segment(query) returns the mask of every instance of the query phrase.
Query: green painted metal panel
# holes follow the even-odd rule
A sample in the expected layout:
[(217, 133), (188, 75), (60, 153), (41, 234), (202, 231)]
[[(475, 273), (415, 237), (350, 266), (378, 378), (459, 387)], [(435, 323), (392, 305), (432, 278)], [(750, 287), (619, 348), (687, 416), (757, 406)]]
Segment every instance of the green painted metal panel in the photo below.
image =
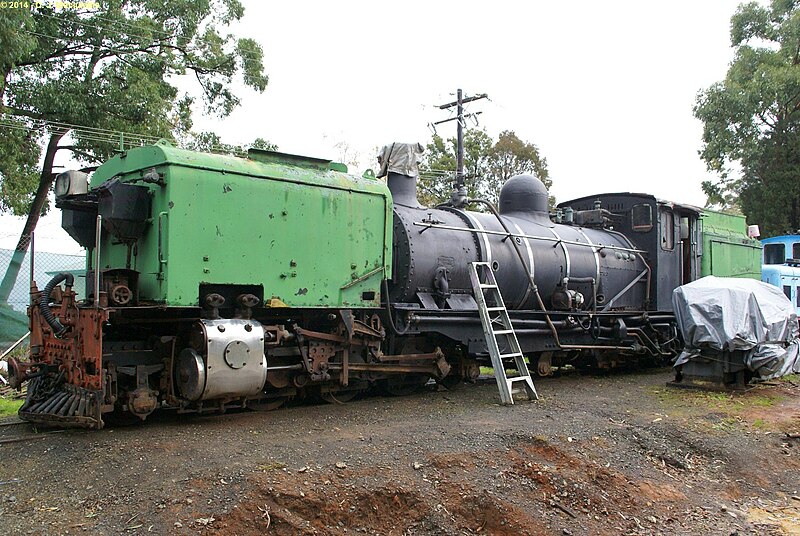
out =
[(761, 245), (759, 241), (748, 237), (746, 220), (744, 216), (723, 213), (714, 211), (704, 210), (702, 214), (703, 238), (701, 265), (701, 276), (712, 275), (720, 277), (739, 277), (761, 279)]
[[(292, 307), (379, 307), (381, 279), (391, 276), (391, 196), (384, 182), (343, 173), (344, 166), (321, 160), (258, 151), (251, 159), (190, 152), (163, 145), (133, 149), (101, 166), (91, 179), (93, 187), (116, 175), (128, 183), (153, 168), (162, 175), (166, 185), (146, 184), (154, 196), (150, 224), (138, 243), (133, 268), (140, 272), (140, 298), (178, 306), (197, 306), (199, 283), (263, 285), (265, 298), (276, 297)], [(101, 263), (108, 267), (124, 267), (127, 248), (105, 236), (101, 244)]]

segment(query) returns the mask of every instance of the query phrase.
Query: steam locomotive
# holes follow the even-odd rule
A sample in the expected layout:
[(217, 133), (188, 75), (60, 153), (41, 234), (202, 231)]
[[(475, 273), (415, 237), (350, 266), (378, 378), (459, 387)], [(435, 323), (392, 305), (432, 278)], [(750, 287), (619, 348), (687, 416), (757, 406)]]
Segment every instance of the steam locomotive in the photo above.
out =
[(544, 375), (560, 364), (605, 368), (624, 363), (660, 363), (680, 347), (670, 299), (672, 289), (700, 274), (700, 211), (640, 194), (606, 194), (562, 203), (551, 216), (545, 186), (532, 175), (513, 176), (501, 189), (498, 208), (456, 189), (449, 203), (426, 208), (416, 200), (418, 145), (396, 143), (382, 152), (381, 182), (370, 170), (361, 177), (348, 174), (344, 164), (251, 148), (247, 158), (192, 152), (161, 143), (121, 152), (89, 176), (71, 171), (58, 176), (54, 190), (65, 230), (87, 250), (86, 297), (78, 301), (73, 273), (58, 274), (42, 288), (31, 285), (31, 360), (10, 362), (13, 384), (29, 380), (27, 397), (18, 415), (25, 421), (101, 429), (110, 418), (142, 420), (160, 408), (199, 413), (238, 408), (271, 409), (294, 397), (315, 396), (342, 402), (372, 387), (399, 396), (433, 379), (447, 386), (477, 378), (480, 365), (488, 362), (487, 347), (468, 271), (471, 262), (487, 262), (493, 270), (522, 349), (533, 368)]

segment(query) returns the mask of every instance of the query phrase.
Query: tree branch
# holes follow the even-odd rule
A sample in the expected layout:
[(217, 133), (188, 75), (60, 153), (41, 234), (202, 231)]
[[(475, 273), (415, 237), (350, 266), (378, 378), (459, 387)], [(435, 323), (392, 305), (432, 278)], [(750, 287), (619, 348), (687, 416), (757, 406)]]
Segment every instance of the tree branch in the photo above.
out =
[(18, 108), (11, 106), (6, 106), (7, 109), (12, 111), (12, 115), (22, 116), (37, 120), (43, 120), (46, 115), (39, 113), (35, 113), (24, 109)]
[(60, 150), (65, 149), (70, 151), (73, 153), (86, 158), (93, 162), (101, 162), (104, 160), (98, 156), (79, 149), (73, 145), (68, 146), (58, 146), (56, 150)]
[(79, 48), (70, 49), (68, 48), (64, 48), (49, 55), (44, 58), (17, 63), (15, 67), (25, 67), (33, 65), (39, 65), (43, 62), (59, 58), (66, 58), (69, 56), (84, 56), (91, 55), (94, 51), (86, 50), (82, 50)]
[(94, 72), (94, 70), (101, 58), (100, 55), (100, 51), (99, 47), (95, 47), (94, 52), (87, 67), (86, 72), (84, 78), (84, 86), (87, 90), (90, 82), (91, 82)]

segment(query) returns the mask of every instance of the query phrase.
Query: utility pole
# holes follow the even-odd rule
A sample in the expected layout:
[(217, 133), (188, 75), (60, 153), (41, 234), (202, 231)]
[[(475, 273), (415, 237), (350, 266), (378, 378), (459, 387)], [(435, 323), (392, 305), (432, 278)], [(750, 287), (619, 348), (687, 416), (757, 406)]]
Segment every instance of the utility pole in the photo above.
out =
[(453, 185), (454, 191), (451, 200), (454, 204), (458, 205), (460, 200), (466, 200), (466, 189), (464, 185), (464, 136), (465, 118), (474, 117), (482, 112), (477, 112), (469, 114), (464, 114), (464, 104), (482, 99), (488, 98), (488, 94), (481, 94), (469, 97), (464, 97), (462, 89), (457, 89), (457, 100), (446, 104), (439, 105), (439, 109), (444, 110), (456, 107), (456, 116), (448, 119), (432, 123), (433, 127), (453, 120), (457, 121), (457, 160), (456, 179)]

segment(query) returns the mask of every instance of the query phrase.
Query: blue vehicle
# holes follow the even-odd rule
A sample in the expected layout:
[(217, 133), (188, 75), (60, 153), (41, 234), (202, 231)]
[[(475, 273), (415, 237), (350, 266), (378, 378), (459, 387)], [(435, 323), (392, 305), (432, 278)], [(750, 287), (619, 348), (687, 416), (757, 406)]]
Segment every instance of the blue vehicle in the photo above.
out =
[(800, 234), (784, 235), (762, 240), (763, 250), (762, 281), (779, 287), (790, 300), (800, 316)]

